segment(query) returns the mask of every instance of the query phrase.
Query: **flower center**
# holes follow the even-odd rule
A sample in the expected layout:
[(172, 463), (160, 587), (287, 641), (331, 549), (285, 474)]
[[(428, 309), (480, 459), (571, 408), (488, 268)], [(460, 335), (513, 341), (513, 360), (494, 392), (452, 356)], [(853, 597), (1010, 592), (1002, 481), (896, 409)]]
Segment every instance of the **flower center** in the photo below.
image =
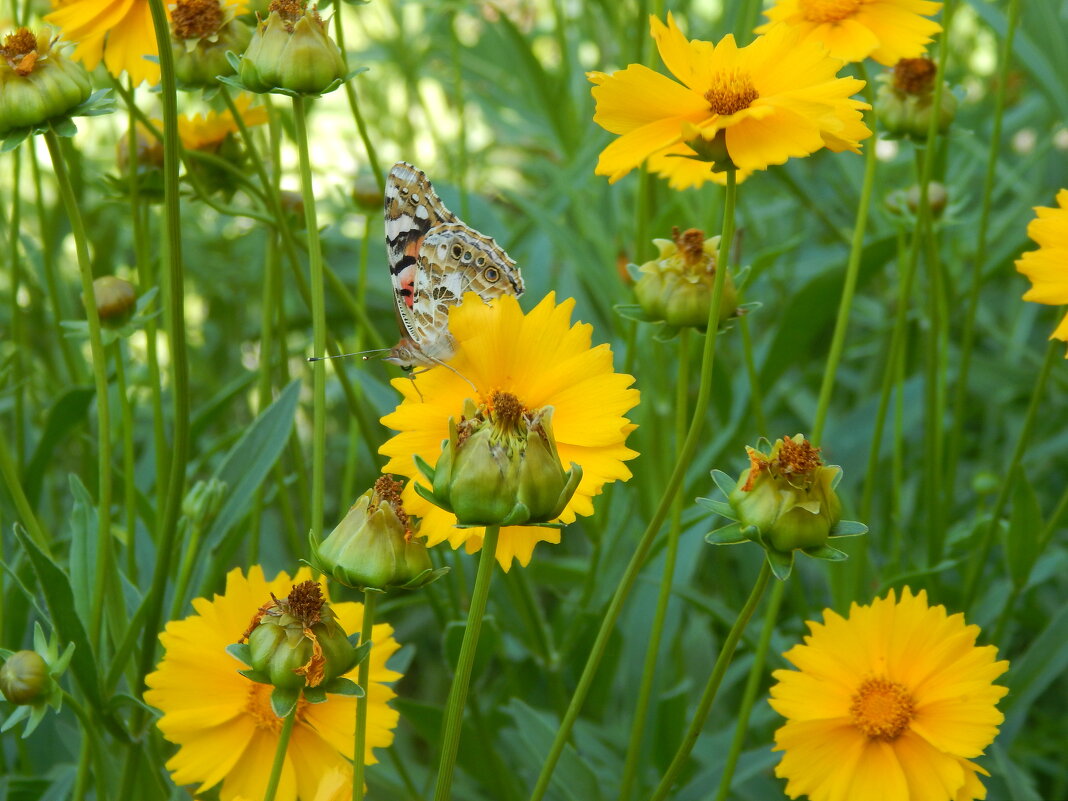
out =
[(375, 500), (376, 495), (379, 503), (384, 502), (390, 506), (405, 529), (406, 533), (406, 538), (410, 539), (411, 531), (411, 522), (402, 505), (400, 494), (404, 487), (403, 483), (394, 479), (392, 475), (386, 474), (377, 479), (374, 486), (375, 495), (372, 496), (372, 501), (368, 511), (374, 511), (379, 507)]
[(178, 0), (176, 7), (172, 10), (172, 30), (176, 39), (197, 39), (207, 37), (217, 33), (223, 22), (223, 14), (219, 0)]
[(933, 60), (922, 58), (900, 59), (893, 69), (893, 87), (901, 93), (914, 96), (926, 96), (932, 91), (937, 70), (937, 66)]
[(20, 28), (5, 37), (3, 44), (0, 48), (0, 54), (18, 75), (25, 76), (31, 73), (38, 57), (37, 44), (37, 37), (26, 28)]
[(750, 76), (742, 71), (735, 69), (719, 71), (713, 78), (711, 87), (705, 92), (704, 97), (709, 104), (711, 111), (717, 114), (728, 115), (736, 113), (749, 107), (753, 101), (759, 97), (759, 93), (752, 84)]
[[(251, 681), (245, 707), (245, 712), (253, 721), (257, 729), (268, 731), (274, 734), (279, 734), (283, 724), (283, 719), (276, 716), (270, 702), (271, 692), (273, 688), (269, 685)], [(302, 713), (308, 702), (301, 696), (297, 702), (297, 710), (296, 717), (298, 722), (303, 719)]]
[(268, 12), (272, 12), (277, 11), (282, 19), (291, 24), (297, 22), (305, 13), (305, 9), (303, 3), (298, 0), (271, 0), (268, 6)]
[(863, 682), (853, 697), (850, 709), (851, 722), (872, 740), (892, 741), (905, 731), (915, 714), (915, 703), (911, 694), (903, 685), (880, 678), (870, 678)]
[(800, 0), (800, 7), (803, 18), (808, 22), (823, 23), (829, 23), (838, 22), (853, 15), (862, 4), (864, 0)]
[(672, 238), (686, 266), (691, 267), (705, 262), (704, 241), (704, 232), (698, 229), (691, 228), (681, 233), (678, 227), (673, 227)]

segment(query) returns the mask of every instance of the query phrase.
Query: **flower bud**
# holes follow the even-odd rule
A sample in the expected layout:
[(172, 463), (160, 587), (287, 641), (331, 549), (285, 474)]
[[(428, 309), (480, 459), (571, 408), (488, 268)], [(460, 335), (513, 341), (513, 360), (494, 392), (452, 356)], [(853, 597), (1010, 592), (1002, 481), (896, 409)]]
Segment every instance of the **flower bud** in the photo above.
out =
[(205, 530), (217, 514), (227, 496), (228, 486), (225, 482), (216, 478), (212, 478), (207, 481), (197, 481), (184, 498), (182, 504), (182, 513), (196, 529)]
[(6, 36), (0, 50), (0, 136), (14, 129), (34, 126), (64, 115), (89, 98), (92, 92), (91, 81), (84, 68), (66, 59), (45, 32), (35, 35), (25, 28), (20, 28)]
[(271, 12), (266, 21), (260, 22), (241, 61), (239, 75), (246, 88), (256, 92), (267, 92), (282, 88), (296, 93), (312, 95), (319, 94), (344, 77), (346, 72), (343, 58), (336, 44), (328, 35), (326, 25), (315, 10), (306, 10), (298, 0), (272, 0), (270, 6)]
[[(920, 186), (915, 184), (906, 189), (897, 189), (887, 195), (886, 202), (889, 210), (895, 214), (900, 215), (910, 214), (917, 215), (920, 205)], [(933, 218), (938, 219), (942, 216), (948, 201), (948, 193), (946, 188), (941, 182), (933, 181), (928, 184), (928, 207)]]
[(417, 589), (442, 575), (433, 569), (425, 544), (413, 535), (411, 520), (405, 512), (400, 499), (401, 483), (388, 476), (381, 476), (372, 488), (361, 496), (338, 525), (320, 545), (311, 540), (312, 565), (344, 585), (363, 590), (372, 589), (384, 591), (394, 587)]
[(0, 668), (0, 692), (11, 703), (17, 705), (30, 705), (47, 699), (51, 693), (53, 682), (49, 674), (49, 668), (44, 658), (34, 651), (28, 650), (20, 650), (9, 657)]
[(481, 409), (469, 401), (459, 424), (450, 419), (450, 436), (434, 469), (423, 463), (419, 466), (432, 482), (432, 492), (418, 485), (416, 490), (429, 500), (455, 514), (460, 525), (540, 525), (554, 520), (560, 516), (581, 480), (581, 468), (573, 463), (568, 471), (561, 464), (551, 426), (552, 407), (532, 411), (525, 409), (514, 395), (497, 391)]
[[(880, 84), (877, 90), (875, 106), (881, 122), (888, 133), (919, 139), (926, 138), (932, 114), (937, 113), (933, 106), (934, 96), (934, 83), (937, 73), (937, 67), (933, 61), (925, 58), (900, 59), (891, 72), (885, 73), (876, 79)], [(957, 100), (950, 90), (948, 83), (944, 83), (938, 115), (937, 130), (941, 133), (946, 131), (955, 116)]]
[(94, 280), (93, 285), (94, 300), (100, 317), (103, 324), (109, 327), (118, 327), (127, 321), (131, 315), (136, 303), (137, 294), (136, 289), (131, 283), (115, 276), (103, 276)]
[[(659, 251), (657, 259), (644, 264), (638, 269), (642, 274), (635, 287), (635, 293), (639, 304), (650, 319), (663, 321), (672, 326), (689, 326), (704, 330), (707, 326), (714, 285), (719, 237), (704, 238), (703, 232), (693, 228), (680, 233), (677, 227), (673, 229), (673, 240), (657, 239), (653, 240)], [(737, 294), (729, 272), (725, 278), (717, 320), (722, 322), (737, 312)]]
[(226, 51), (243, 52), (252, 38), (251, 28), (235, 18), (237, 6), (215, 0), (178, 0), (171, 12), (171, 44), (177, 80), (183, 88), (210, 88), (217, 85), (217, 76), (231, 75), (234, 71), (226, 56)]
[(243, 639), (247, 639), (253, 669), (265, 677), (270, 684), (283, 689), (299, 689), (303, 687), (317, 687), (351, 670), (358, 660), (358, 654), (323, 597), (320, 584), (309, 580), (294, 586), (287, 598), (273, 600), (258, 611)]
[[(163, 165), (164, 153), (162, 142), (151, 135), (142, 125), (138, 124), (135, 129), (136, 142), (134, 154), (138, 171), (155, 170), (161, 169)], [(116, 148), (116, 160), (119, 172), (125, 175), (128, 171), (131, 150), (128, 130), (119, 138)]]
[(758, 530), (766, 544), (781, 552), (818, 547), (825, 543), (833, 528), (841, 518), (841, 503), (834, 489), (841, 472), (838, 466), (824, 466), (818, 450), (799, 434), (794, 437), (777, 440), (769, 453), (765, 454), (753, 448), (747, 448), (751, 466), (742, 473), (728, 500), (742, 523)]

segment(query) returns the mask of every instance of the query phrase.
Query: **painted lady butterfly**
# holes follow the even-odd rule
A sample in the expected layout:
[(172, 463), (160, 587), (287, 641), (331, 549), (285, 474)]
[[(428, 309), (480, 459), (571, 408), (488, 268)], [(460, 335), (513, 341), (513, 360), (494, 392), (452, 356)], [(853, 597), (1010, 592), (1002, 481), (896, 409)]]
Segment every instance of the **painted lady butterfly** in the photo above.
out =
[(469, 227), (448, 210), (436, 194), (424, 173), (405, 161), (392, 166), (385, 188), (385, 236), (396, 311), (403, 334), (400, 342), (391, 349), (386, 360), (410, 370), (415, 366), (431, 366), (443, 363), (452, 355), (455, 345), (447, 327), (449, 307), (460, 303), (465, 292), (475, 292), (485, 301), (504, 294), (521, 295), (524, 289), (523, 280), (515, 263), (493, 239)]

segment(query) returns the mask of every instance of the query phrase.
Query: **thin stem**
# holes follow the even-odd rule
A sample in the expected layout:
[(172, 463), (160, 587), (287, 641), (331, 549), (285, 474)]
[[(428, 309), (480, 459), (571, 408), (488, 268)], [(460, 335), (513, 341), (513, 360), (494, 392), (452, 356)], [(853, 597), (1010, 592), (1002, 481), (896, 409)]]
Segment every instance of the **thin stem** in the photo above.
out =
[(759, 373), (756, 368), (750, 331), (748, 315), (742, 315), (738, 322), (743, 346), (743, 356), (750, 387), (750, 393), (751, 409), (756, 430), (761, 436), (768, 436), (768, 427), (764, 407), (763, 393), (761, 388)]
[[(677, 558), (681, 521), (682, 504), (681, 496), (677, 496), (673, 505), (667, 538), (667, 548), (654, 617), (650, 633), (635, 707), (619, 796), (620, 801), (626, 801), (631, 795), (639, 763), (649, 704), (653, 687), (664, 624), (670, 600)], [(676, 383), (675, 414), (676, 443), (681, 444), (685, 436), (688, 418), (687, 398), (689, 386), (689, 328), (682, 328), (679, 333), (678, 350), (678, 379)]]
[(686, 761), (700, 734), (711, 708), (720, 684), (732, 659), (735, 650), (747, 623), (758, 605), (771, 575), (771, 571), (768, 561), (764, 558), (758, 577), (747, 601), (737, 618), (722, 646), (720, 652), (688, 729), (673, 759), (650, 801), (660, 801), (665, 798)]
[(3, 480), (3, 484), (10, 494), (15, 505), (15, 509), (23, 525), (37, 545), (43, 549), (46, 553), (50, 551), (51, 538), (41, 526), (25, 493), (15, 461), (4, 436), (0, 436), (0, 476)]
[(88, 324), (97, 404), (98, 430), (98, 552), (94, 575), (95, 589), (90, 608), (90, 642), (99, 645), (103, 619), (105, 588), (111, 585), (112, 543), (110, 513), (112, 485), (111, 467), (110, 414), (106, 368), (106, 356), (102, 340), (100, 318), (94, 295), (92, 269), (89, 255), (87, 235), (56, 133), (50, 128), (44, 135), (63, 202), (68, 216), (75, 245)]
[(754, 703), (764, 675), (764, 666), (775, 624), (786, 586), (786, 582), (778, 581), (773, 585), (767, 608), (762, 629), (739, 709), (734, 735), (721, 777), (715, 801), (726, 801), (730, 790), (731, 782), (748, 730), (748, 723)]
[[(359, 665), (358, 683), (365, 693), (356, 699), (356, 713), (353, 761), (353, 778), (352, 797), (353, 801), (361, 801), (364, 797), (364, 783), (367, 717), (368, 717), (369, 675), (371, 657), (369, 653)], [(359, 645), (372, 642), (372, 637), (378, 592), (364, 590), (363, 615)]]
[(136, 559), (136, 501), (134, 439), (134, 423), (132, 409), (127, 390), (122, 340), (118, 339), (113, 345), (112, 352), (115, 364), (115, 371), (122, 426), (123, 466), (123, 486), (126, 517), (126, 566), (127, 574), (131, 581), (136, 581), (137, 570)]
[[(323, 261), (319, 237), (310, 159), (304, 97), (294, 97), (293, 102), (296, 137), (297, 141), (302, 195), (308, 244), (313, 335), (313, 356), (319, 358), (326, 353), (326, 330)], [(326, 411), (325, 374), (326, 366), (324, 360), (313, 363), (313, 407), (311, 535), (317, 543), (322, 539), (325, 480), (325, 433)]]
[(13, 403), (15, 461), (20, 470), (25, 462), (25, 439), (27, 430), (25, 413), (26, 389), (23, 360), (25, 353), (23, 320), (24, 315), (19, 306), (19, 289), (22, 282), (22, 261), (20, 256), (21, 202), (20, 184), (21, 180), (21, 148), (16, 148), (11, 154), (13, 164), (10, 208), (11, 212), (7, 250), (10, 258), (9, 335), (13, 350), (10, 362), (10, 375), (8, 379), (12, 387)]
[(277, 791), (285, 761), (288, 745), (294, 724), (299, 703), (295, 701), (292, 707), (284, 719), (275, 752), (271, 770), (265, 792), (263, 801), (274, 801)]
[(491, 581), (496, 561), (499, 526), (488, 526), (485, 531), (476, 578), (463, 639), (445, 713), (441, 753), (433, 801), (449, 801), (452, 780), (459, 743), (464, 709), (478, 640), (488, 598)]
[[(367, 129), (366, 123), (361, 112), (352, 79), (345, 82), (344, 86), (347, 100), (368, 158), (368, 162), (380, 193), (385, 193), (385, 176), (379, 164), (376, 151)], [(335, 7), (334, 20), (335, 26), (335, 37), (346, 66), (348, 71), (348, 62), (342, 20), (342, 11), (344, 4), (338, 3)]]
[[(810, 439), (813, 445), (819, 445), (822, 435), (834, 387), (837, 370), (843, 353), (853, 298), (859, 273), (868, 216), (873, 191), (876, 168), (875, 120), (874, 112), (869, 115), (873, 134), (865, 149), (865, 167), (863, 180), (851, 242), (845, 277), (830, 348), (828, 354), (818, 399), (816, 412)], [(870, 95), (870, 82), (862, 65), (861, 73), (865, 80), (866, 93)]]
[(590, 689), (625, 599), (629, 594), (676, 495), (680, 489), (698, 445), (709, 405), (718, 327), (718, 314), (726, 275), (729, 267), (730, 247), (734, 232), (734, 215), (737, 185), (735, 172), (731, 169), (727, 173), (723, 221), (712, 300), (710, 304), (698, 391), (687, 435), (656, 510), (638, 544), (610, 602), (570, 703), (544, 762), (529, 801), (539, 801), (547, 790), (557, 763)]

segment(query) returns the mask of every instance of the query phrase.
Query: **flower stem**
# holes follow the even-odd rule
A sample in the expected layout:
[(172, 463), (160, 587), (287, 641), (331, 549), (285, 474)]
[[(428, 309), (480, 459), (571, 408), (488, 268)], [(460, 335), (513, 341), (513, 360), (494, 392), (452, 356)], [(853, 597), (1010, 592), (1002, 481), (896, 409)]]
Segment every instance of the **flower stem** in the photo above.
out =
[[(385, 193), (385, 178), (378, 161), (376, 151), (369, 135), (365, 120), (360, 109), (353, 82), (349, 80), (344, 83), (344, 87), (349, 106), (367, 155), (369, 165), (380, 192)], [(334, 18), (335, 38), (341, 53), (347, 71), (349, 67), (344, 35), (344, 30), (341, 12), (345, 5), (338, 3), (335, 8)]]
[[(352, 797), (353, 801), (361, 801), (364, 797), (365, 750), (369, 695), (370, 652), (359, 665), (358, 683), (365, 693), (356, 699), (356, 713), (353, 761), (353, 778)], [(359, 644), (371, 643), (377, 600), (379, 592), (364, 591), (363, 616)]]
[(529, 801), (539, 801), (547, 791), (553, 772), (580, 711), (588, 694), (625, 600), (632, 588), (660, 529), (682, 484), (698, 445), (710, 400), (718, 317), (735, 225), (734, 217), (737, 185), (735, 171), (728, 170), (722, 228), (712, 300), (710, 304), (698, 391), (688, 431), (658, 505), (637, 545), (605, 613), (599, 630), (567, 710), (543, 764)]
[(765, 590), (771, 574), (770, 566), (766, 558), (762, 563), (756, 582), (745, 605), (740, 612), (721, 648), (720, 652), (688, 729), (674, 757), (650, 801), (660, 801), (665, 798), (686, 761), (701, 732), (721, 682), (726, 672), (745, 627), (756, 608)]
[(110, 415), (106, 369), (106, 356), (102, 340), (100, 318), (94, 296), (92, 270), (85, 227), (56, 132), (50, 128), (44, 135), (59, 189), (70, 222), (80, 273), (84, 305), (87, 317), (97, 405), (98, 430), (98, 552), (94, 575), (94, 586), (98, 589), (93, 595), (90, 613), (90, 642), (99, 646), (103, 619), (105, 587), (111, 584), (112, 543), (110, 517), (112, 482), (111, 470)]
[(769, 599), (762, 630), (739, 708), (734, 735), (721, 776), (715, 801), (726, 801), (730, 790), (731, 782), (748, 730), (748, 724), (753, 705), (763, 677), (765, 661), (779, 610), (787, 582), (776, 581), (773, 586)]
[[(299, 157), (299, 166), (308, 244), (313, 334), (313, 356), (318, 358), (324, 356), (326, 348), (325, 298), (322, 254), (320, 245), (310, 161), (304, 97), (293, 97), (295, 128)], [(325, 424), (326, 420), (325, 361), (316, 361), (313, 365), (313, 407), (311, 535), (317, 543), (322, 540), (323, 515), (325, 484)]]
[(115, 364), (115, 372), (122, 426), (123, 472), (123, 487), (126, 516), (126, 572), (131, 581), (135, 581), (137, 573), (136, 554), (136, 528), (137, 512), (135, 479), (134, 430), (134, 422), (132, 408), (127, 391), (122, 340), (118, 339), (112, 346), (112, 352)]
[(499, 526), (488, 526), (485, 531), (476, 578), (463, 639), (445, 713), (441, 753), (433, 801), (449, 801), (455, 762), (459, 745), (463, 714), (478, 640), (488, 598), (490, 585), (495, 565)]
[(263, 801), (274, 801), (280, 780), (285, 760), (288, 745), (294, 724), (299, 703), (299, 701), (294, 703), (289, 712), (284, 719), (275, 752), (270, 774), (266, 788)]
[[(872, 122), (872, 137), (865, 148), (865, 168), (855, 223), (852, 236), (844, 283), (837, 314), (836, 322), (821, 384), (810, 440), (817, 447), (820, 443), (835, 382), (836, 374), (844, 348), (850, 313), (860, 267), (867, 221), (873, 191), (876, 168), (875, 119), (873, 111), (869, 117)], [(861, 65), (866, 91), (870, 98), (870, 82), (864, 69)]]
[[(639, 763), (649, 704), (664, 625), (671, 595), (676, 564), (681, 523), (682, 502), (680, 497), (676, 496), (671, 515), (667, 538), (667, 548), (656, 608), (647, 646), (620, 788), (619, 800), (624, 801), (630, 798)], [(682, 328), (679, 333), (678, 350), (679, 376), (676, 384), (675, 421), (676, 441), (680, 446), (685, 436), (688, 417), (687, 399), (689, 384), (689, 328)]]

